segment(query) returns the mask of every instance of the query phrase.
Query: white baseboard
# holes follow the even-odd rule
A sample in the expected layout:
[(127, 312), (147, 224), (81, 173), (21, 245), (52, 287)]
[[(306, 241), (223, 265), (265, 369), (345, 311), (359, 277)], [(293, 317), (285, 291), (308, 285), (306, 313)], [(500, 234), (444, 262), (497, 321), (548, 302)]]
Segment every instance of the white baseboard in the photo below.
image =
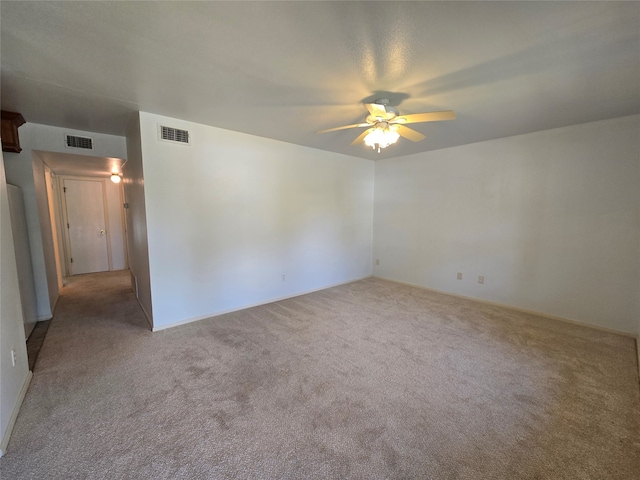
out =
[(26, 377), (15, 404), (12, 411), (6, 430), (3, 434), (2, 439), (0, 443), (0, 457), (2, 457), (6, 452), (10, 437), (21, 406), (31, 381), (33, 372), (29, 371)]
[(620, 335), (632, 338), (638, 339), (638, 335), (629, 332), (600, 326), (569, 318), (557, 316), (542, 312), (522, 308), (510, 305), (486, 300), (475, 297), (466, 296), (454, 293), (431, 288), (416, 284), (401, 281), (389, 278), (374, 275), (373, 277), (379, 279), (438, 293), (477, 302), (484, 304), (500, 307), (520, 312), (536, 315), (542, 317), (585, 327), (597, 330)]
[(640, 384), (640, 338), (636, 338), (636, 349), (637, 357), (638, 365), (637, 363), (638, 369), (638, 381)]
[(270, 299), (266, 301), (247, 305), (240, 307), (196, 317), (165, 325), (152, 327), (152, 331), (155, 332), (203, 320), (238, 311), (272, 303), (289, 299), (315, 292), (358, 281), (371, 277), (371, 274), (346, 281), (333, 284), (314, 289), (296, 293), (291, 295)]
[(60, 298), (60, 296), (59, 291), (51, 307), (52, 317), (55, 310), (55, 309)]

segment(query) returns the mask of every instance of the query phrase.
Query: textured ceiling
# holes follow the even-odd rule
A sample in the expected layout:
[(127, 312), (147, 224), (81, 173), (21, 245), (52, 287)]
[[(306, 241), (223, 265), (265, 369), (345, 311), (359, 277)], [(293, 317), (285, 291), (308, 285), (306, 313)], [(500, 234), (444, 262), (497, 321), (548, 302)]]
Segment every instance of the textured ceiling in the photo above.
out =
[[(372, 159), (392, 157), (585, 122), (640, 113), (640, 2), (39, 2), (4, 2), (0, 3), (1, 23), (2, 109), (21, 112), (27, 121), (122, 136), (132, 112), (140, 110), (340, 153)], [(453, 121), (413, 125), (428, 138), (416, 144), (404, 139), (378, 154), (363, 145), (349, 146), (361, 129), (315, 134), (316, 130), (364, 121), (366, 112), (363, 104), (381, 97), (389, 98), (402, 114), (451, 109), (459, 116)]]

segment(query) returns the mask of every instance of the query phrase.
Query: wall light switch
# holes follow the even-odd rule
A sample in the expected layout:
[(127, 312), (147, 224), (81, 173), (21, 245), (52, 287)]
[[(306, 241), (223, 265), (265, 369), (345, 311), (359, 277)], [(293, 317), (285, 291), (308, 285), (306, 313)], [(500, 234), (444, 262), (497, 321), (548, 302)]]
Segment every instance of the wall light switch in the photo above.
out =
[(459, 272), (457, 274), (457, 280), (461, 280), (462, 278), (462, 274), (463, 273)]
[(377, 258), (375, 264), (378, 265), (380, 265), (380, 260), (378, 259)]
[(483, 284), (484, 282), (484, 276), (478, 276), (478, 282), (479, 284)]

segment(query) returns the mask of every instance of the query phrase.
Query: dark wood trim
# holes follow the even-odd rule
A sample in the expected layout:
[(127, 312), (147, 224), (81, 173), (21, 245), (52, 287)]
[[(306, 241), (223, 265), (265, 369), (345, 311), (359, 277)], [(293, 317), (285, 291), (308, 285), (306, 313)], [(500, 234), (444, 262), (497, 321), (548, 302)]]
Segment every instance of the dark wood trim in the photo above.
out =
[(18, 132), (18, 128), (26, 122), (22, 115), (19, 113), (5, 111), (1, 111), (1, 127), (0, 134), (2, 141), (2, 150), (6, 152), (20, 153), (22, 149), (20, 146)]

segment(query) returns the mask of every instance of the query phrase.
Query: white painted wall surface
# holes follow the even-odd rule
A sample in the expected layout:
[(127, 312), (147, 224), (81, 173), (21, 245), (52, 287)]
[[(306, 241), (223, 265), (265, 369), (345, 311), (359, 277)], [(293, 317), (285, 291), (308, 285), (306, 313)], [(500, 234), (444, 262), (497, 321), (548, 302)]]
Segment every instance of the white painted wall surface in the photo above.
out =
[[(152, 295), (154, 310), (154, 329), (362, 278), (371, 275), (373, 200), (373, 162), (365, 160), (141, 112), (140, 117)], [(190, 130), (192, 138), (191, 147), (157, 140), (158, 124)]]
[[(38, 309), (38, 318), (42, 320), (51, 318), (56, 295), (49, 281), (55, 278), (55, 259), (52, 247), (43, 243), (43, 232), (41, 228), (39, 208), (44, 213), (49, 209), (43, 207), (42, 198), (46, 199), (46, 190), (44, 182), (44, 169), (40, 172), (41, 161), (32, 154), (32, 150), (38, 150), (65, 153), (78, 153), (78, 149), (71, 149), (64, 147), (64, 133), (93, 137), (95, 150), (88, 151), (82, 150), (81, 154), (105, 157), (126, 158), (126, 141), (124, 137), (87, 132), (31, 123), (26, 123), (19, 128), (20, 143), (23, 150), (20, 154), (14, 153), (4, 153), (7, 182), (19, 186), (23, 190), (34, 276)], [(34, 173), (34, 164), (38, 170)]]
[[(8, 182), (22, 188), (25, 209), (33, 271), (36, 295), (37, 315), (39, 319), (46, 319), (51, 318), (51, 311), (49, 299), (49, 293), (42, 240), (40, 226), (31, 155), (25, 149), (19, 154), (5, 153), (5, 167)], [(22, 129), (27, 125), (23, 125), (19, 132), (22, 140)]]
[[(630, 116), (380, 161), (376, 163), (375, 184), (374, 258), (380, 259), (374, 275), (439, 290), (499, 303), (625, 332), (637, 333), (640, 314), (640, 255), (640, 116)], [(483, 285), (476, 283), (479, 275), (486, 277)], [(456, 280), (456, 272), (463, 272), (463, 280)]]
[(26, 224), (26, 217), (24, 213), (24, 203), (21, 188), (8, 184), (6, 185), (8, 197), (15, 253), (15, 258), (17, 271), (21, 304), (21, 308), (25, 330), (25, 335), (27, 339), (38, 321), (37, 314), (37, 309), (34, 280), (33, 279), (33, 269), (31, 265), (31, 255), (29, 249), (28, 235)]
[[(29, 379), (28, 363), (16, 264), (11, 222), (9, 208), (4, 165), (2, 152), (0, 152), (0, 457), (5, 452), (13, 422), (18, 410)], [(16, 366), (12, 364), (11, 353), (13, 349), (16, 354)]]
[(149, 256), (147, 236), (147, 220), (145, 200), (145, 183), (142, 158), (142, 151), (140, 133), (140, 120), (138, 116), (127, 128), (127, 161), (123, 169), (123, 179), (124, 199), (129, 208), (125, 209), (125, 214), (129, 268), (136, 280), (138, 301), (153, 326), (153, 312), (151, 300), (151, 290), (149, 268)]

